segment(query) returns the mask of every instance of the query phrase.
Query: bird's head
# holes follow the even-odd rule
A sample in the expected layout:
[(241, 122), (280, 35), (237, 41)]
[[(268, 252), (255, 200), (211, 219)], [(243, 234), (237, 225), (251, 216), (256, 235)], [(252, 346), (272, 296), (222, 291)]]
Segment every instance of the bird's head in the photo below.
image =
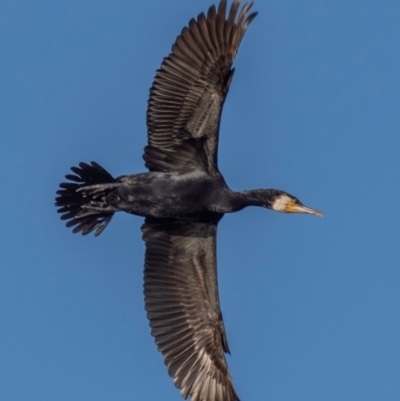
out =
[(270, 209), (276, 211), (286, 213), (300, 213), (311, 214), (323, 217), (323, 212), (307, 207), (300, 202), (297, 198), (283, 191), (275, 190), (268, 199), (266, 206)]

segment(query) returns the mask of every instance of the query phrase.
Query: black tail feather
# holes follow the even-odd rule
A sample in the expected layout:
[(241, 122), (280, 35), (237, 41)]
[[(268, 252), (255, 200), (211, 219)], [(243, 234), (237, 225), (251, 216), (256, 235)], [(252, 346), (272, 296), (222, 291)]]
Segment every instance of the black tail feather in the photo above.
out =
[(70, 168), (76, 175), (68, 174), (64, 177), (73, 182), (61, 183), (55, 199), (55, 204), (58, 209), (58, 213), (62, 213), (61, 220), (68, 220), (65, 226), (70, 227), (76, 226), (72, 229), (74, 233), (81, 232), (83, 236), (95, 230), (94, 236), (99, 236), (109, 223), (116, 209), (108, 205), (106, 201), (107, 194), (111, 189), (115, 187), (116, 180), (103, 168), (97, 163), (92, 161), (90, 165), (82, 162), (76, 167)]

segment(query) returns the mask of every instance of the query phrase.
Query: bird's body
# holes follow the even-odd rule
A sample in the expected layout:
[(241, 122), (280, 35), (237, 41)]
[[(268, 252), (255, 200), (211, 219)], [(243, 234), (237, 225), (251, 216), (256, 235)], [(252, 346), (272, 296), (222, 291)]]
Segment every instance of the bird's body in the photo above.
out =
[(145, 308), (158, 349), (162, 353), (170, 375), (184, 398), (190, 397), (191, 401), (238, 401), (227, 366), (224, 354), (229, 351), (218, 295), (216, 256), (216, 239), (218, 223), (225, 213), (235, 212), (249, 206), (259, 206), (281, 212), (322, 215), (321, 212), (306, 207), (296, 198), (281, 190), (263, 189), (234, 192), (227, 185), (218, 168), (218, 142), (221, 113), (233, 76), (232, 64), (244, 34), (256, 13), (248, 14), (252, 3), (245, 4), (239, 12), (240, 0), (235, 0), (226, 17), (226, 0), (222, 0), (217, 7), (212, 6), (206, 15), (201, 14), (184, 28), (157, 73), (150, 91), (147, 114), (148, 142), (143, 157), (150, 172), (123, 176), (116, 179), (95, 162), (71, 168), (74, 173), (66, 176), (71, 182), (60, 184), (56, 204), (68, 226), (75, 226), (73, 231), (87, 234), (95, 229), (95, 235), (100, 235), (116, 211), (123, 211), (146, 218), (142, 230), (146, 247), (144, 277)]
[(158, 218), (173, 218), (191, 221), (206, 221), (213, 220), (215, 215), (221, 218), (223, 213), (229, 211), (228, 201), (232, 192), (227, 186), (222, 176), (212, 177), (200, 171), (194, 171), (189, 173), (172, 173), (154, 172), (125, 176), (120, 179), (121, 185), (113, 191), (114, 204), (118, 209), (140, 216)]

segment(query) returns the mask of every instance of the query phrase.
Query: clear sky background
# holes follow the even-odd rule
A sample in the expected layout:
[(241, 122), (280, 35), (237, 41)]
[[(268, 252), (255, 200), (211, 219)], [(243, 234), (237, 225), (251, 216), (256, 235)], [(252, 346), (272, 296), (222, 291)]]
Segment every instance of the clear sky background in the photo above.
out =
[[(221, 302), (232, 356), (226, 357), (241, 400), (329, 400), (398, 401), (400, 397), (400, 111), (400, 1), (258, 0), (253, 8), (259, 12), (244, 38), (235, 64), (236, 72), (223, 113), (219, 155), (220, 169), (232, 189), (279, 188), (295, 195), (308, 206), (323, 210), (325, 217), (283, 215), (254, 207), (225, 217), (220, 224), (218, 236), (218, 264)], [(96, 160), (115, 176), (144, 171), (141, 155), (146, 142), (145, 115), (148, 91), (157, 68), (185, 23), (210, 6), (211, 0), (71, 0), (67, 1), (1, 0), (0, 5), (0, 170), (1, 174), (0, 275), (0, 399), (5, 401), (180, 400), (153, 341), (144, 311), (142, 283), (144, 248), (140, 231), (142, 218), (118, 214), (100, 237), (74, 235), (60, 221), (53, 203), (58, 184), (71, 166)]]

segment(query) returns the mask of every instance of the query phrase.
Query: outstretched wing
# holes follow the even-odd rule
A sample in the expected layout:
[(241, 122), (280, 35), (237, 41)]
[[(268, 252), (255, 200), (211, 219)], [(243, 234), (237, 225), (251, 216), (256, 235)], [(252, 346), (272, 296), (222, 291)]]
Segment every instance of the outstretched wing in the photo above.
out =
[(142, 227), (144, 240), (146, 244), (144, 282), (145, 305), (152, 332), (159, 350), (162, 353), (170, 375), (184, 398), (190, 397), (190, 401), (238, 401), (226, 363), (224, 352), (229, 352), (219, 302), (216, 266), (216, 235), (217, 223), (197, 223), (175, 220), (147, 219)]
[(147, 112), (148, 142), (143, 157), (147, 168), (151, 171), (178, 171), (185, 172), (195, 169), (199, 169), (211, 175), (218, 174), (217, 159), (218, 135), (222, 109), (234, 72), (231, 67), (243, 36), (256, 13), (248, 14), (253, 2), (245, 4), (238, 15), (241, 0), (234, 0), (226, 19), (226, 0), (221, 0), (217, 11), (215, 6), (210, 7), (206, 17), (203, 12), (196, 19), (191, 19), (188, 26), (183, 29), (172, 48), (170, 55), (164, 59), (160, 68), (157, 72), (150, 93)]

